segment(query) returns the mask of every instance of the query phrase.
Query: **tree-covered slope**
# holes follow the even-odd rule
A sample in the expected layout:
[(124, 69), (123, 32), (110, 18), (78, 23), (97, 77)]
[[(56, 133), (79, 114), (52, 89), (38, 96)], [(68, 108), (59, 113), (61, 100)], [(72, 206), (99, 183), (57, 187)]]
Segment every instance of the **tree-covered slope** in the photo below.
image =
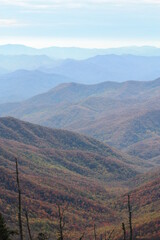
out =
[(121, 83), (115, 83), (109, 82), (93, 85), (85, 85), (73, 83), (60, 85), (46, 93), (34, 97), (24, 102), (17, 104), (8, 104), (0, 105), (0, 112), (2, 116), (8, 116), (8, 115), (32, 122), (55, 128), (61, 128), (76, 131), (88, 135), (105, 142), (120, 149), (125, 149), (146, 139), (153, 139), (159, 136), (160, 130), (159, 122), (160, 104), (160, 80), (159, 79), (149, 82), (136, 82), (132, 81)]
[[(117, 197), (123, 194), (129, 190), (141, 185), (148, 183), (150, 179), (141, 182), (144, 175), (140, 175), (140, 170), (143, 171), (147, 169), (143, 162), (139, 162), (140, 159), (133, 158), (114, 149), (105, 144), (91, 138), (71, 132), (63, 130), (56, 130), (25, 122), (9, 117), (7, 118), (0, 118), (0, 195), (0, 210), (10, 222), (16, 223), (15, 213), (17, 212), (17, 191), (15, 169), (15, 158), (18, 158), (22, 194), (23, 204), (23, 211), (27, 208), (30, 213), (31, 226), (34, 232), (42, 230), (46, 230), (54, 235), (53, 230), (57, 222), (57, 204), (64, 206), (69, 203), (69, 207), (66, 213), (67, 229), (73, 238), (86, 229), (88, 235), (91, 235), (93, 230), (93, 224), (96, 223), (99, 230), (107, 225), (107, 229), (110, 230), (117, 225), (116, 236), (120, 236), (118, 230), (121, 225), (121, 214), (119, 211), (119, 202)], [(144, 176), (148, 178), (149, 174)], [(150, 212), (145, 216), (149, 216)], [(156, 204), (154, 209), (157, 209)]]

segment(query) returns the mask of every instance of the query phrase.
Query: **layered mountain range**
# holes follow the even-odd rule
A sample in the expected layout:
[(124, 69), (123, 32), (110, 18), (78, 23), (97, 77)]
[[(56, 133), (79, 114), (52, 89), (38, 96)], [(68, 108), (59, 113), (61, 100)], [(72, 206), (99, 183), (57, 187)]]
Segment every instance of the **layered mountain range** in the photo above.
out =
[[(89, 135), (110, 145), (120, 149), (132, 155), (152, 160), (155, 164), (159, 163), (159, 152), (156, 147), (159, 146), (160, 126), (160, 97), (160, 79), (152, 81), (146, 82), (127, 81), (123, 83), (109, 82), (93, 85), (85, 85), (73, 83), (63, 84), (43, 94), (38, 95), (26, 101), (20, 103), (0, 105), (0, 112), (1, 116), (11, 116), (50, 127), (66, 129)], [(150, 154), (149, 145), (152, 150)]]
[(46, 91), (62, 83), (70, 83), (70, 82), (86, 84), (96, 84), (107, 81), (123, 82), (129, 80), (145, 81), (154, 79), (160, 77), (160, 72), (159, 68), (160, 62), (160, 57), (145, 57), (130, 55), (107, 55), (95, 56), (91, 58), (82, 60), (64, 59), (65, 60), (54, 59), (44, 55), (0, 55), (0, 103), (13, 102), (21, 101)]
[[(100, 83), (106, 81), (110, 81), (123, 82), (128, 80), (132, 80), (143, 81), (152, 80), (158, 78), (160, 75), (159, 64), (160, 66), (160, 57), (147, 57), (131, 55), (101, 55), (86, 59), (82, 60), (68, 59), (59, 59), (51, 58), (45, 55), (0, 55), (0, 80), (5, 79), (6, 83), (10, 83), (10, 89), (8, 85), (8, 92), (13, 86), (17, 84), (15, 80), (15, 75), (19, 72), (23, 72), (24, 76), (22, 75), (20, 76), (22, 84), (26, 77), (26, 71), (30, 71), (29, 75), (32, 76), (32, 82), (37, 81), (42, 78), (43, 78), (44, 74), (56, 74), (68, 79), (67, 83), (71, 81), (78, 83), (89, 84), (93, 84)], [(35, 71), (40, 73), (38, 76), (35, 76)], [(67, 81), (59, 81), (56, 85)], [(40, 89), (43, 86), (40, 81), (39, 85)], [(11, 77), (13, 79), (12, 84), (10, 81)], [(42, 92), (46, 91), (45, 87)], [(16, 96), (14, 101), (17, 101)], [(9, 75), (6, 73), (10, 73)], [(2, 87), (3, 90), (3, 84)]]
[[(26, 209), (29, 213), (29, 218), (34, 239), (39, 232), (47, 232), (53, 240), (57, 234), (58, 214), (57, 205), (66, 209), (65, 214), (66, 227), (65, 232), (66, 239), (79, 239), (85, 232), (85, 239), (93, 239), (93, 226), (96, 225), (97, 238), (104, 237), (104, 233), (113, 233), (112, 238), (116, 240), (122, 239), (122, 222), (126, 225), (127, 236), (129, 232), (128, 221), (128, 193), (131, 199), (133, 223), (133, 239), (146, 240), (159, 240), (160, 236), (160, 136), (160, 77), (160, 60), (158, 48), (144, 47), (137, 47), (113, 49), (92, 49), (58, 48), (35, 49), (22, 46), (0, 46), (0, 86), (0, 210), (3, 214), (9, 226), (14, 228), (18, 226), (17, 217), (18, 196), (16, 180), (15, 159), (18, 159), (20, 182), (22, 193), (22, 217), (24, 230), (27, 235), (24, 213)], [(69, 57), (75, 59), (65, 59)]]

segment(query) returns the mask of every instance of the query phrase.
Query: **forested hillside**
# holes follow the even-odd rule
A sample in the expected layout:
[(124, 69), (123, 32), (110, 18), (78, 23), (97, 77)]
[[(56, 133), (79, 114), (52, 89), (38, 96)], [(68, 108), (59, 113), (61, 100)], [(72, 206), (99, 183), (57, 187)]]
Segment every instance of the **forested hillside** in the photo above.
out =
[[(159, 211), (156, 199), (158, 200), (159, 177), (153, 180), (147, 175), (141, 175), (141, 172), (147, 171), (155, 165), (149, 164), (145, 164), (143, 160), (133, 158), (114, 149), (100, 142), (88, 137), (71, 132), (62, 130), (54, 130), (25, 122), (12, 118), (0, 118), (0, 158), (1, 164), (0, 169), (1, 173), (0, 178), (0, 210), (8, 220), (10, 222), (10, 226), (14, 227), (17, 221), (15, 215), (17, 211), (17, 191), (15, 169), (15, 158), (18, 158), (23, 204), (23, 210), (27, 209), (30, 213), (30, 219), (33, 233), (37, 235), (40, 230), (47, 231), (53, 236), (52, 230), (57, 222), (57, 203), (63, 207), (67, 204), (69, 206), (66, 212), (66, 224), (69, 238), (75, 238), (85, 231), (87, 236), (92, 236), (93, 232), (93, 225), (96, 224), (98, 233), (104, 233), (106, 228), (110, 232), (115, 227), (115, 240), (119, 235), (119, 230), (121, 227), (122, 215), (126, 220), (127, 214), (127, 210), (125, 207), (125, 200), (118, 200), (121, 198), (127, 199), (127, 195), (123, 197), (124, 192), (131, 190), (132, 204), (136, 201), (135, 226), (135, 233), (139, 234), (139, 230), (142, 236), (150, 236), (152, 233), (152, 225), (159, 222), (157, 222)], [(141, 223), (142, 217), (148, 219), (146, 223), (151, 225), (149, 233)], [(155, 236), (159, 236), (159, 231), (157, 228)], [(146, 178), (145, 183), (141, 180)]]
[(92, 85), (87, 85), (72, 83), (67, 84), (62, 84), (43, 94), (34, 97), (24, 102), (13, 104), (8, 104), (0, 105), (0, 110), (1, 116), (12, 116), (35, 123), (50, 127), (66, 129), (89, 135), (108, 144), (131, 154), (131, 155), (141, 157), (146, 159), (150, 158), (147, 154), (148, 148), (144, 147), (140, 154), (138, 151), (139, 146), (144, 146), (148, 142), (152, 148), (152, 154), (153, 158), (156, 156), (155, 163), (158, 163), (157, 157), (159, 157), (157, 146), (159, 146), (159, 141), (155, 141), (160, 137), (160, 127), (159, 123), (160, 115), (160, 100), (159, 96), (160, 90), (160, 79), (148, 82), (138, 82), (130, 81), (122, 83), (105, 82), (100, 84)]

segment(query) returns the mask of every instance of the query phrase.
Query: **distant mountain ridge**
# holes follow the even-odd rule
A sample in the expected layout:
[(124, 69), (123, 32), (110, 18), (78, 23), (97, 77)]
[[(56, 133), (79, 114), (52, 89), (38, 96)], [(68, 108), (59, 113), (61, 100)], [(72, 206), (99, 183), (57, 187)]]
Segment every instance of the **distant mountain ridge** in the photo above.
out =
[(70, 59), (64, 61), (60, 64), (54, 67), (50, 68), (44, 68), (43, 71), (47, 72), (51, 72), (59, 74), (64, 75), (71, 78), (77, 80), (75, 81), (79, 83), (90, 84), (102, 83), (100, 82), (111, 81), (122, 82), (131, 80), (140, 81), (144, 81), (156, 79), (160, 76), (160, 72), (159, 68), (160, 64), (160, 57), (149, 57), (130, 55), (115, 55), (100, 55), (84, 60), (79, 61)]
[(120, 56), (116, 55), (110, 55), (98, 56), (84, 60), (79, 60), (79, 61), (71, 59), (63, 60), (54, 60), (44, 55), (37, 55), (33, 56), (31, 55), (1, 56), (0, 54), (0, 103), (13, 102), (21, 101), (34, 96), (35, 95), (42, 93), (62, 83), (67, 83), (72, 82), (86, 84), (95, 84), (108, 81), (113, 82), (124, 82), (129, 80), (146, 81), (154, 79), (160, 76), (160, 57), (145, 57), (129, 55), (124, 55)]
[(27, 55), (23, 54), (19, 55), (15, 54), (16, 55), (0, 55), (0, 68), (4, 69), (9, 72), (12, 72), (18, 70), (36, 70), (40, 68), (41, 66), (46, 67), (44, 66), (50, 67), (54, 66), (58, 64), (59, 60), (55, 60), (45, 55)]
[(160, 76), (160, 72), (159, 68), (160, 64), (160, 57), (158, 56), (151, 57), (131, 55), (121, 55), (110, 54), (106, 55), (97, 55), (93, 57), (82, 60), (66, 59), (54, 59), (45, 55), (0, 55), (0, 73), (11, 72), (18, 70), (29, 70), (31, 71), (36, 70), (47, 73), (51, 73), (63, 75), (69, 78), (78, 83), (91, 84), (98, 83), (106, 81), (111, 81), (122, 82), (130, 80), (144, 81), (156, 79)]
[(38, 70), (29, 71), (27, 70), (17, 70), (17, 71), (10, 73), (1, 75), (0, 78), (0, 103), (11, 102), (16, 102), (21, 101), (34, 96), (35, 95), (42, 93), (58, 85), (58, 84), (71, 81), (71, 79), (67, 78), (67, 77), (56, 74), (50, 74), (42, 72)]
[(10, 44), (8, 45), (1, 45), (0, 48), (0, 54), (11, 55), (19, 55), (23, 54), (32, 55), (42, 55), (44, 54), (51, 57), (59, 58), (66, 59), (64, 58), (83, 59), (93, 57), (97, 55), (115, 54), (119, 55), (126, 54), (130, 54), (142, 56), (160, 56), (160, 49), (156, 47), (149, 46), (135, 47), (137, 46), (125, 47), (114, 48), (102, 49), (89, 49), (85, 48), (69, 47), (51, 47), (39, 49), (34, 48), (25, 46), (23, 45)]

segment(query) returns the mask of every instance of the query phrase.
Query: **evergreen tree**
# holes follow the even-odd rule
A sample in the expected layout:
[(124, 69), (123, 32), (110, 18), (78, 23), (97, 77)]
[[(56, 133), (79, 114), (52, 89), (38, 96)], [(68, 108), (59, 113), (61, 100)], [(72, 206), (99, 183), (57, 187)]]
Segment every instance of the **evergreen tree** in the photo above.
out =
[(48, 240), (49, 238), (47, 234), (45, 233), (39, 233), (38, 238), (38, 240)]
[(14, 231), (10, 230), (7, 226), (3, 217), (1, 213), (0, 214), (0, 240), (11, 240), (11, 236), (15, 235), (17, 233)]

